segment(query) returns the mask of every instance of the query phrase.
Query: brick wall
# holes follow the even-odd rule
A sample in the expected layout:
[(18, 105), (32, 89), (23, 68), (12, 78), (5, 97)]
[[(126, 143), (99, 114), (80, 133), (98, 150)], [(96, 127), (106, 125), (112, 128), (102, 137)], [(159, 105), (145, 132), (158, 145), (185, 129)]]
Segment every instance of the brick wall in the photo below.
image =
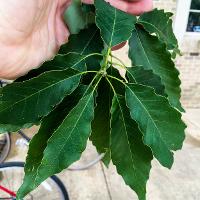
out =
[[(183, 42), (180, 46), (183, 56), (177, 58), (176, 63), (177, 61), (177, 66), (180, 71), (180, 77), (182, 81), (182, 98), (181, 100), (185, 108), (200, 108), (200, 35), (199, 38), (190, 36), (185, 36)], [(171, 12), (176, 13), (176, 9), (177, 1), (175, 0), (154, 0), (154, 6), (160, 8), (164, 9)]]
[(162, 9), (166, 9), (164, 10), (175, 13), (176, 11), (176, 1), (174, 0), (154, 0), (154, 7)]

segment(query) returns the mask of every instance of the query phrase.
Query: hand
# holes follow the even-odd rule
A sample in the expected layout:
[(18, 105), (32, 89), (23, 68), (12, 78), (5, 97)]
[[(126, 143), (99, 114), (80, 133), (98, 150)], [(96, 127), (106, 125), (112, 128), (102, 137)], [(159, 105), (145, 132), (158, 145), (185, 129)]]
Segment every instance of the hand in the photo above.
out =
[(71, 0), (2, 0), (0, 3), (0, 73), (0, 78), (13, 79), (28, 72), (30, 70), (35, 67), (37, 67), (43, 62), (53, 57), (61, 45), (66, 42), (69, 35), (69, 31), (67, 29), (65, 25), (62, 16), (64, 11), (68, 6)]
[[(67, 41), (69, 34), (68, 30), (64, 23), (63, 16), (64, 11), (70, 4), (70, 0), (29, 0), (27, 4), (27, 0), (5, 0), (0, 2), (0, 74), (0, 78), (10, 79), (14, 79), (26, 73), (30, 70), (39, 66), (43, 62), (53, 57), (56, 53), (61, 45)], [(152, 0), (107, 0), (114, 6), (126, 12), (137, 15), (149, 10), (152, 8)], [(84, 0), (85, 3), (92, 3), (92, 0)]]

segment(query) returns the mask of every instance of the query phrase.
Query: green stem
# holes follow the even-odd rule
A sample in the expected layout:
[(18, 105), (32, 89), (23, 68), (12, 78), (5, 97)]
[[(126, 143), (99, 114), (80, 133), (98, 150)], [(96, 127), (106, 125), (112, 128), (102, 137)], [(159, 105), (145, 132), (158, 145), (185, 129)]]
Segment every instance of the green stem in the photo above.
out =
[(106, 76), (116, 80), (121, 83), (125, 86), (126, 86), (125, 82), (122, 80), (110, 75), (108, 75)]
[[(120, 64), (112, 62), (112, 64), (116, 65), (122, 68), (123, 69), (125, 69), (127, 73), (129, 73), (132, 77), (134, 80), (136, 84), (137, 82), (136, 80), (135, 77), (132, 76), (132, 75), (127, 68), (127, 67), (124, 66)], [(111, 62), (110, 61), (110, 63), (111, 63)]]
[(84, 74), (87, 73), (99, 73), (99, 71), (86, 71), (84, 72), (80, 72)]
[(85, 72), (81, 72), (76, 75), (83, 75), (89, 73), (94, 73), (98, 74), (100, 72), (98, 71), (83, 71)]
[[(92, 53), (87, 55), (81, 55), (85, 57), (83, 58), (85, 59), (92, 56), (98, 56), (103, 57), (104, 55), (100, 53)], [(64, 56), (72, 53), (80, 55), (82, 54), (80, 54), (76, 52), (70, 52), (66, 54), (56, 54), (59, 55)]]
[(105, 58), (105, 61), (103, 65), (102, 70), (106, 71), (108, 63), (110, 52), (111, 54), (111, 48), (108, 48)]
[(113, 92), (116, 96), (116, 92), (112, 84), (108, 78), (106, 76), (106, 79), (111, 87), (113, 91)]
[(102, 78), (102, 75), (97, 82), (94, 87), (94, 89), (95, 91), (97, 87)]
[(87, 57), (94, 56), (99, 56), (103, 57), (103, 54), (99, 53), (92, 53), (87, 55), (89, 56)]

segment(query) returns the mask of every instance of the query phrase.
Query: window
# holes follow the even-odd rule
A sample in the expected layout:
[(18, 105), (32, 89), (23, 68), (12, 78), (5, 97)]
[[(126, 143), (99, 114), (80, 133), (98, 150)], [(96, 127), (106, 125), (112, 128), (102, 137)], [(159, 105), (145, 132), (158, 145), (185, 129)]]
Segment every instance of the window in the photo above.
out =
[(200, 0), (192, 0), (189, 12), (189, 14), (187, 28), (187, 32), (200, 32)]
[(178, 0), (177, 5), (176, 17), (175, 19), (174, 30), (179, 42), (182, 42), (183, 37), (186, 36), (192, 36), (193, 38), (196, 37), (198, 41), (199, 38), (200, 40), (200, 0)]

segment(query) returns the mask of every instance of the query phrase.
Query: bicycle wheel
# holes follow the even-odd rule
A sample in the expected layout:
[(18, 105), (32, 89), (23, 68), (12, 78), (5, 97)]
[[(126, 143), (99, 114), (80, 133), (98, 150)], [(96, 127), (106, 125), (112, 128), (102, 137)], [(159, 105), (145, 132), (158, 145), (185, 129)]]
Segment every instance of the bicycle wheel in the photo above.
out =
[(7, 157), (10, 151), (11, 146), (11, 142), (9, 133), (3, 133), (5, 134), (0, 134), (0, 163), (2, 163)]
[[(5, 199), (15, 200), (17, 190), (18, 190), (22, 183), (24, 175), (24, 163), (22, 162), (6, 162), (8, 163), (4, 163), (0, 164), (0, 200), (7, 200)], [(55, 199), (60, 200), (69, 200), (68, 194), (65, 187), (58, 177), (54, 176), (51, 177), (44, 182), (35, 190), (29, 194), (23, 199), (26, 200), (51, 200)]]

